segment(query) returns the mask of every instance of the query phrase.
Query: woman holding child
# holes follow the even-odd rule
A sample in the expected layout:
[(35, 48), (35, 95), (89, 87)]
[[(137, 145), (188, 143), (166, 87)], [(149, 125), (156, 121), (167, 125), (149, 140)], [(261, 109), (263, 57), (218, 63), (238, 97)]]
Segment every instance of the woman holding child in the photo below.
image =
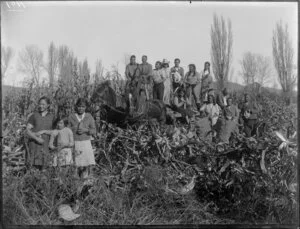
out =
[(46, 97), (41, 97), (38, 102), (38, 111), (33, 113), (29, 118), (26, 129), (28, 138), (29, 138), (28, 145), (29, 150), (26, 155), (26, 162), (27, 166), (32, 166), (39, 169), (43, 169), (49, 166), (51, 159), (49, 151), (49, 144), (50, 136), (52, 132), (54, 120), (54, 115), (49, 112), (50, 103), (50, 99)]

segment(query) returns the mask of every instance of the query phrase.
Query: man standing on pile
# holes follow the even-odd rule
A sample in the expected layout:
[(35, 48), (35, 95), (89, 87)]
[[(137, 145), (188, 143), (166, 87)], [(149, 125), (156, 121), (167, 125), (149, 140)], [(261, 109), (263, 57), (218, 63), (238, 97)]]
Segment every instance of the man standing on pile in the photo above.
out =
[(131, 99), (134, 101), (130, 101), (130, 102), (134, 103), (129, 105), (136, 107), (137, 99), (139, 91), (140, 85), (140, 73), (139, 66), (136, 62), (136, 56), (134, 55), (133, 54), (130, 58), (130, 62), (126, 67), (125, 74), (127, 82), (126, 83), (125, 90), (127, 95), (131, 94), (133, 98)]
[(144, 55), (142, 57), (142, 64), (139, 65), (140, 78), (141, 82), (141, 88), (145, 90), (147, 100), (151, 99), (150, 98), (150, 95), (151, 85), (150, 85), (152, 73), (152, 65), (147, 62), (147, 57), (148, 56)]
[(180, 65), (180, 59), (178, 58), (177, 57), (174, 61), (175, 66), (171, 68), (171, 72), (173, 91), (174, 89), (173, 93), (175, 93), (176, 89), (178, 90), (181, 85), (184, 78), (184, 69), (178, 65)]
[(213, 86), (211, 85), (213, 81), (210, 71), (210, 64), (209, 62), (205, 62), (204, 66), (204, 70), (201, 73), (201, 101), (203, 102), (207, 102), (208, 96), (208, 90)]

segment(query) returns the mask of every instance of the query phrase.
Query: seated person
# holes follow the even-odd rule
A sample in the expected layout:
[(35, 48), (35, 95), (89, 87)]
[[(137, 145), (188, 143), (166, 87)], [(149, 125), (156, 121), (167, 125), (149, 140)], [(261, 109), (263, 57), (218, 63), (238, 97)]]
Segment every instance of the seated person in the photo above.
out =
[(145, 109), (147, 98), (146, 94), (146, 90), (144, 89), (140, 89), (138, 98), (137, 99), (137, 105), (136, 109), (137, 113), (143, 113)]
[(210, 134), (211, 130), (212, 132), (211, 123), (209, 119), (209, 118), (204, 111), (200, 111), (200, 114), (195, 116), (195, 130), (197, 135), (201, 140), (205, 140), (211, 142), (212, 140), (212, 134)]
[(224, 115), (223, 119), (220, 123), (220, 128), (217, 133), (217, 138), (219, 142), (221, 142), (229, 144), (229, 138), (232, 136), (230, 135), (236, 131), (237, 131), (237, 123), (231, 111), (227, 106), (224, 110)]
[(209, 96), (208, 94), (208, 102), (203, 105), (200, 109), (200, 111), (204, 111), (208, 116), (211, 121), (212, 128), (217, 122), (220, 114), (220, 107), (216, 104), (214, 96), (210, 94)]
[(179, 88), (181, 89), (178, 89), (176, 94), (174, 97), (174, 109), (175, 111), (180, 113), (186, 119), (189, 124), (189, 118), (191, 118), (193, 114), (192, 110), (191, 109), (191, 104), (190, 100), (186, 98), (184, 89)]
[(218, 105), (219, 105), (222, 110), (228, 105), (227, 103), (228, 97), (229, 99), (229, 94), (226, 88), (224, 88), (221, 93), (218, 93), (216, 97), (216, 101)]
[(237, 122), (238, 122), (239, 115), (239, 111), (237, 107), (238, 106), (236, 106), (232, 103), (232, 99), (233, 98), (229, 97), (227, 99), (227, 106), (225, 106), (225, 109), (229, 109), (231, 111), (233, 120)]

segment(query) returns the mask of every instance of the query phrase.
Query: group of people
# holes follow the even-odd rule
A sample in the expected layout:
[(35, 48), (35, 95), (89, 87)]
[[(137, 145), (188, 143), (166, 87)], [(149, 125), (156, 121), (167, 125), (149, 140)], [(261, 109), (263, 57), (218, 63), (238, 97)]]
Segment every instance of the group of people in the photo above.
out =
[[(164, 59), (155, 63), (155, 68), (153, 69), (151, 64), (147, 63), (147, 56), (143, 55), (141, 64), (136, 63), (136, 58), (134, 54), (130, 58), (130, 62), (126, 67), (125, 74), (127, 81), (125, 91), (132, 94), (133, 99), (133, 103), (136, 108), (138, 107), (138, 99), (142, 92), (144, 93), (147, 99), (153, 98), (163, 101), (166, 105), (170, 105), (174, 104), (174, 98), (179, 89), (183, 89), (186, 93), (187, 96), (192, 102), (191, 97), (193, 96), (197, 109), (200, 109), (200, 98), (205, 101), (209, 91), (212, 87), (213, 80), (210, 71), (210, 62), (205, 62), (203, 71), (201, 73), (197, 72), (195, 64), (189, 64), (189, 71), (184, 75), (184, 70), (180, 65), (180, 59), (176, 58), (174, 61), (174, 66), (170, 68), (168, 60)], [(150, 93), (152, 90), (152, 96)]]
[[(220, 116), (223, 116), (223, 123), (219, 122), (218, 126), (227, 124), (231, 121), (242, 126), (247, 137), (254, 135), (257, 122), (258, 107), (256, 103), (250, 100), (250, 95), (245, 93), (244, 102), (237, 106), (233, 104), (233, 100), (230, 96), (230, 94), (225, 87), (221, 92), (216, 92), (212, 86), (213, 80), (209, 62), (205, 62), (202, 72), (197, 72), (195, 64), (188, 64), (188, 72), (184, 75), (184, 70), (180, 65), (180, 58), (175, 58), (173, 67), (169, 68), (169, 61), (165, 59), (155, 62), (155, 68), (152, 70), (152, 65), (147, 62), (147, 56), (143, 55), (141, 64), (136, 63), (136, 56), (132, 55), (129, 63), (126, 67), (125, 75), (127, 80), (125, 91), (133, 96), (133, 105), (138, 111), (145, 100), (140, 99), (143, 95), (148, 99), (157, 99), (162, 101), (175, 112), (179, 112), (189, 123), (189, 119), (198, 115), (202, 117), (206, 116), (210, 122), (210, 127), (217, 129), (217, 125)], [(236, 130), (239, 128), (232, 128)]]
[[(244, 101), (239, 107), (233, 104), (233, 100), (226, 88), (220, 93), (215, 93), (215, 90), (211, 87), (212, 79), (210, 72), (210, 65), (206, 61), (203, 73), (198, 73), (194, 64), (189, 64), (189, 70), (184, 76), (184, 69), (179, 66), (180, 62), (178, 58), (174, 60), (175, 66), (169, 70), (169, 65), (168, 61), (157, 62), (154, 71), (151, 66), (147, 61), (147, 57), (143, 55), (142, 64), (138, 65), (135, 61), (135, 56), (132, 56), (130, 64), (126, 68), (126, 76), (128, 80), (126, 87), (127, 91), (137, 97), (143, 92), (149, 99), (149, 92), (153, 85), (153, 98), (161, 100), (165, 103), (173, 108), (189, 121), (189, 117), (196, 121), (195, 129), (207, 128), (212, 130), (215, 129), (221, 141), (227, 142), (232, 132), (238, 130), (237, 126), (243, 126), (243, 130), (247, 137), (254, 136), (256, 127), (259, 109), (256, 103), (250, 100), (249, 94), (245, 94)], [(91, 114), (86, 112), (87, 102), (84, 98), (78, 99), (75, 105), (75, 112), (66, 117), (59, 117), (55, 119), (53, 114), (49, 113), (50, 101), (46, 96), (39, 99), (38, 110), (29, 117), (27, 126), (28, 146), (29, 149), (26, 158), (27, 165), (42, 169), (49, 166), (67, 167), (70, 165), (76, 165), (78, 177), (88, 177), (91, 171), (91, 167), (95, 164), (95, 159), (91, 143), (92, 136), (96, 134), (96, 126), (95, 121)], [(193, 106), (192, 98), (194, 98), (196, 109)], [(206, 134), (207, 131), (201, 131)]]
[[(75, 107), (75, 112), (69, 115), (69, 117), (61, 117), (55, 118), (53, 114), (49, 112), (50, 103), (50, 99), (46, 97), (39, 98), (38, 107), (38, 111), (33, 113), (29, 118), (26, 129), (28, 138), (28, 151), (26, 157), (26, 162), (27, 166), (32, 167), (32, 166), (41, 170), (48, 167), (58, 167), (63, 169), (75, 165), (77, 169), (77, 173), (79, 177), (86, 178), (89, 176), (92, 166), (95, 165), (95, 158), (91, 143), (91, 138), (96, 132), (96, 127), (94, 119), (90, 113), (85, 112), (87, 104), (85, 99), (81, 98), (77, 100)], [(73, 155), (73, 148), (75, 152)]]

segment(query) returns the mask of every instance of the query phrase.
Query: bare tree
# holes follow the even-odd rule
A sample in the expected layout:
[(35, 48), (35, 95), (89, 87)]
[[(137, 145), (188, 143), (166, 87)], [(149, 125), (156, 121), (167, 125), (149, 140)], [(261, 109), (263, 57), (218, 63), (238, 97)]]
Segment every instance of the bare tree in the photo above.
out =
[(53, 42), (51, 42), (49, 47), (48, 50), (48, 61), (46, 65), (46, 69), (48, 73), (49, 79), (50, 88), (51, 86), (52, 88), (54, 83), (55, 77), (58, 73), (58, 67), (59, 55), (58, 51), (55, 46)]
[(271, 78), (271, 62), (269, 57), (265, 57), (261, 55), (257, 55), (256, 59), (257, 65), (257, 75), (256, 79), (258, 83), (259, 83), (261, 87), (263, 87), (270, 82)]
[(231, 26), (231, 21), (229, 18), (227, 23), (228, 27), (226, 29), (226, 24), (224, 18), (222, 17), (219, 19), (216, 14), (214, 14), (213, 23), (211, 27), (211, 52), (212, 68), (216, 79), (218, 84), (218, 89), (223, 89), (223, 88), (228, 80), (228, 76), (230, 67), (232, 60), (232, 46), (233, 40)]
[(246, 52), (245, 54), (244, 52), (243, 58), (240, 62), (242, 70), (242, 72), (240, 73), (243, 78), (245, 84), (247, 85), (254, 84), (255, 80), (258, 70), (257, 64), (256, 55), (250, 52)]
[(90, 68), (89, 70), (87, 59), (85, 59), (83, 63), (79, 63), (79, 74), (82, 79), (84, 79), (85, 82), (89, 82), (90, 78)]
[(4, 78), (9, 65), (12, 57), (13, 57), (13, 52), (12, 48), (8, 46), (8, 47), (1, 46), (1, 71), (2, 79)]
[(78, 75), (78, 65), (77, 60), (74, 56), (72, 51), (65, 45), (63, 45), (59, 47), (58, 67), (59, 69), (59, 79), (65, 82), (71, 82), (74, 75), (73, 73), (76, 72)]
[(284, 29), (281, 21), (276, 24), (275, 30), (273, 32), (273, 56), (275, 68), (277, 72), (278, 78), (283, 91), (284, 96), (287, 104), (291, 103), (290, 102), (290, 97), (297, 79), (296, 75), (293, 74), (293, 59), (294, 53), (288, 31), (288, 25), (286, 24)]
[(234, 68), (231, 68), (229, 75), (228, 81), (233, 82), (234, 80)]
[(98, 83), (104, 80), (104, 69), (101, 58), (99, 61), (99, 58), (96, 62), (96, 70), (94, 76), (95, 74), (95, 78), (94, 79), (96, 83)]
[(69, 48), (66, 46), (60, 46), (59, 49), (59, 79), (61, 79), (61, 80), (65, 78), (66, 78), (66, 71), (67, 61), (69, 54)]
[(31, 46), (26, 46), (24, 50), (19, 53), (19, 71), (20, 71), (29, 76), (33, 78), (36, 85), (39, 86), (40, 77), (43, 69), (43, 53), (38, 47), (34, 45), (29, 45)]

